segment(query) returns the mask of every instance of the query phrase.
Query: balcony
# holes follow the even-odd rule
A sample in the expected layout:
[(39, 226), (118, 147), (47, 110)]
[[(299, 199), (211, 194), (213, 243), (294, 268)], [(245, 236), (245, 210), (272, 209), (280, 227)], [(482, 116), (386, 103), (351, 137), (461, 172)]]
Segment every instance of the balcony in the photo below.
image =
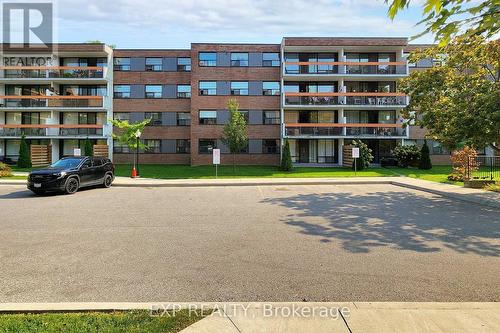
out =
[(374, 124), (358, 123), (354, 124), (334, 123), (297, 123), (293, 124), (285, 124), (285, 136), (292, 138), (296, 137), (300, 138), (323, 137), (334, 137), (357, 138), (400, 138), (408, 136), (407, 135), (406, 127), (404, 129), (402, 124)]
[(0, 68), (4, 70), (4, 78), (7, 79), (101, 79), (105, 77), (104, 72), (106, 68), (97, 66), (93, 67), (65, 66), (52, 67), (32, 66), (6, 66)]
[(387, 93), (371, 92), (366, 92), (358, 93), (354, 92), (346, 93), (337, 93), (333, 92), (329, 93), (285, 92), (284, 95), (284, 106), (287, 107), (315, 106), (354, 108), (364, 107), (373, 108), (399, 108), (407, 106), (407, 96), (402, 93), (391, 92)]
[(12, 124), (10, 125), (0, 125), (0, 137), (20, 137), (24, 135), (28, 137), (103, 137), (103, 129), (104, 125), (100, 124), (41, 124), (37, 125), (19, 124)]
[(43, 95), (25, 96), (9, 95), (11, 96), (0, 96), (0, 109), (39, 108), (67, 108), (71, 109), (76, 108), (103, 108), (103, 96), (47, 96)]
[(339, 72), (338, 69), (340, 62), (285, 62), (284, 70), (286, 74), (296, 75), (301, 74), (336, 74)]
[(390, 76), (399, 77), (408, 75), (407, 63), (403, 61), (401, 62), (321, 62), (284, 62), (283, 73), (284, 76), (290, 78), (296, 77), (302, 79), (309, 77), (316, 80), (321, 79), (321, 76), (348, 77), (363, 77), (368, 78), (381, 76), (382, 77), (392, 77)]

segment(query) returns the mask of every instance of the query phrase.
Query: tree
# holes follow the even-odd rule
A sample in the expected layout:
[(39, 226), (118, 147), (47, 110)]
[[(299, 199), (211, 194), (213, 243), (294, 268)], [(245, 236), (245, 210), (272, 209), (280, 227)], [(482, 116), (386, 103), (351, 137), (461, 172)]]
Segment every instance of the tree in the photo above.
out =
[(473, 148), (466, 145), (463, 149), (454, 151), (452, 154), (451, 158), (453, 169), (452, 174), (448, 176), (448, 179), (454, 181), (462, 181), (470, 179), (472, 175), (475, 171), (479, 170), (479, 165), (477, 162), (477, 151)]
[(247, 147), (248, 143), (248, 139), (246, 123), (245, 119), (243, 114), (238, 111), (239, 105), (236, 99), (230, 99), (227, 104), (230, 115), (229, 116), (229, 120), (224, 126), (223, 131), (222, 142), (229, 148), (230, 152), (233, 156), (233, 172), (235, 167), (235, 154), (239, 153)]
[(291, 171), (293, 167), (291, 155), (290, 148), (288, 140), (285, 140), (285, 144), (284, 144), (282, 149), (281, 166), (281, 170), (286, 171)]
[[(356, 166), (357, 170), (361, 170), (365, 168), (368, 168), (370, 164), (373, 160), (372, 150), (363, 142), (360, 140), (354, 140), (352, 144), (353, 144), (354, 147), (358, 147), (360, 151), (360, 157), (356, 159)], [(354, 169), (354, 164), (353, 167)]]
[(409, 166), (418, 166), (420, 158), (420, 150), (418, 146), (414, 145), (405, 145), (407, 146), (398, 145), (393, 151), (394, 156), (398, 161), (398, 165), (403, 168), (407, 168)]
[(29, 148), (24, 134), (23, 133), (21, 140), (19, 151), (19, 157), (17, 162), (17, 166), (21, 168), (31, 168), (32, 166), (31, 158)]
[[(493, 38), (500, 30), (500, 5), (498, 0), (484, 0), (480, 2), (467, 0), (425, 0), (422, 13), (423, 19), (417, 24), (425, 24), (426, 29), (412, 38), (416, 38), (428, 33), (434, 34), (436, 41), (440, 41), (441, 46), (445, 45), (450, 42), (453, 37), (462, 34), (465, 38), (473, 36), (481, 35), (487, 38)], [(388, 15), (392, 20), (402, 10), (410, 6), (411, 0), (385, 0), (386, 3), (390, 3), (388, 11)]]
[(145, 127), (152, 119), (147, 119), (143, 121), (131, 124), (126, 120), (125, 121), (117, 120), (111, 120), (111, 124), (118, 129), (118, 134), (113, 133), (113, 139), (118, 141), (120, 144), (125, 145), (134, 150), (138, 148), (141, 149), (145, 149), (148, 147), (139, 140), (139, 145), (137, 148), (137, 140), (136, 135), (137, 131), (143, 132)]
[(413, 118), (416, 124), (426, 128), (429, 132), (429, 137), (441, 143), (450, 150), (469, 145), (479, 148), (483, 148), (490, 144), (500, 142), (500, 40), (487, 42), (482, 37), (458, 37), (451, 43), (443, 47), (437, 46), (411, 53), (409, 60), (413, 62), (423, 59), (444, 57), (442, 66), (435, 66), (424, 71), (415, 71), (400, 82), (400, 90), (410, 96), (409, 104), (403, 113), (406, 118)]
[(93, 147), (91, 142), (88, 137), (87, 137), (85, 141), (84, 148), (84, 156), (87, 156), (92, 157), (93, 155)]
[(430, 153), (428, 145), (426, 140), (424, 140), (424, 143), (420, 151), (420, 157), (418, 169), (427, 170), (432, 169), (432, 163), (430, 157)]

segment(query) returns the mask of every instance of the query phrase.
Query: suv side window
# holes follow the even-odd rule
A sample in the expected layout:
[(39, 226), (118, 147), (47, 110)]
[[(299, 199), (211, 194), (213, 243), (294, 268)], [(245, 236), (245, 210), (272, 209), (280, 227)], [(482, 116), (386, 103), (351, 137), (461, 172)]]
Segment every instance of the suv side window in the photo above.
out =
[(102, 158), (93, 158), (93, 163), (94, 167), (98, 167), (102, 166), (103, 163)]
[(92, 165), (91, 159), (86, 159), (84, 163), (82, 164), (82, 168), (90, 168)]

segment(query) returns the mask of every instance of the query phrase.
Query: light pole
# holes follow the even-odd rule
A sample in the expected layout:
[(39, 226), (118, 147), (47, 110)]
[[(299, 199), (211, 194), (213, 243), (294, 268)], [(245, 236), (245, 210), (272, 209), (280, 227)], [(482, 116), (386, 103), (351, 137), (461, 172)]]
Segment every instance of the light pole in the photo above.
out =
[(142, 134), (140, 130), (137, 130), (135, 134), (136, 140), (136, 172), (138, 178), (139, 176), (139, 141), (141, 134)]

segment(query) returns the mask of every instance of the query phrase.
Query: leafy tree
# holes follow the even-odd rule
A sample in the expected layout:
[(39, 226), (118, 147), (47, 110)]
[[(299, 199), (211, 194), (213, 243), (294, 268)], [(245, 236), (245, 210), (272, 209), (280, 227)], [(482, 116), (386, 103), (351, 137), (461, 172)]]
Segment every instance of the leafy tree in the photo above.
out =
[(424, 143), (420, 151), (420, 157), (418, 169), (427, 170), (432, 169), (432, 163), (430, 157), (430, 153), (428, 145), (426, 140), (424, 140)]
[(404, 111), (405, 117), (415, 119), (416, 124), (426, 128), (429, 132), (431, 138), (437, 140), (450, 150), (469, 145), (479, 148), (483, 148), (490, 144), (500, 142), (500, 40), (487, 42), (482, 37), (459, 37), (445, 47), (438, 46), (414, 52), (410, 56), (410, 61), (414, 62), (426, 58), (437, 58), (445, 56), (442, 66), (435, 66), (424, 71), (415, 71), (409, 76), (401, 81), (399, 89), (410, 96), (409, 106)]
[[(464, 37), (469, 37), (477, 35), (481, 35), (487, 38), (494, 37), (500, 30), (500, 2), (496, 0), (470, 1), (472, 0), (425, 0), (422, 13), (423, 19), (417, 24), (423, 24), (426, 26), (425, 30), (412, 38), (419, 37), (427, 33), (431, 33), (435, 35), (435, 39), (440, 41), (441, 46), (449, 43), (454, 36), (459, 35), (463, 32)], [(402, 10), (410, 6), (411, 0), (385, 0), (385, 2), (390, 4), (388, 12), (388, 16), (392, 19)]]
[(407, 146), (398, 145), (393, 151), (393, 155), (398, 161), (398, 165), (401, 167), (406, 168), (409, 166), (417, 166), (419, 162), (420, 158), (420, 150), (418, 146), (414, 145), (405, 145)]
[(137, 131), (144, 132), (145, 127), (152, 119), (147, 119), (143, 121), (131, 124), (126, 120), (125, 121), (117, 120), (110, 120), (114, 127), (118, 128), (118, 134), (113, 133), (113, 138), (121, 144), (126, 145), (131, 149), (145, 149), (148, 147), (139, 140), (139, 145), (137, 148), (137, 142), (136, 135)]
[[(370, 164), (373, 160), (372, 150), (363, 142), (360, 140), (354, 140), (353, 142), (353, 146), (359, 148), (360, 152), (360, 157), (356, 159), (356, 168), (357, 170), (361, 170), (365, 168), (368, 168)], [(353, 163), (353, 167), (354, 169), (354, 165)]]
[(85, 141), (84, 148), (84, 156), (88, 156), (92, 157), (93, 155), (93, 147), (91, 142), (88, 137), (87, 137)]
[(473, 148), (466, 145), (463, 149), (454, 151), (452, 154), (451, 158), (453, 169), (452, 174), (448, 176), (448, 179), (454, 181), (462, 181), (470, 179), (472, 174), (479, 169), (479, 165), (476, 158), (477, 156), (477, 151)]
[(238, 111), (239, 105), (235, 98), (228, 101), (228, 109), (230, 114), (228, 122), (224, 126), (223, 131), (222, 142), (229, 148), (230, 152), (233, 156), (233, 172), (235, 167), (235, 154), (239, 153), (247, 147), (248, 141), (246, 122), (243, 114)]
[(18, 167), (23, 168), (31, 168), (32, 166), (31, 158), (29, 148), (24, 134), (21, 139), (20, 147), (19, 152), (19, 158), (17, 162)]
[(286, 171), (291, 171), (293, 167), (291, 155), (290, 148), (288, 140), (285, 140), (285, 144), (283, 146), (282, 151), (281, 166), (281, 170)]

